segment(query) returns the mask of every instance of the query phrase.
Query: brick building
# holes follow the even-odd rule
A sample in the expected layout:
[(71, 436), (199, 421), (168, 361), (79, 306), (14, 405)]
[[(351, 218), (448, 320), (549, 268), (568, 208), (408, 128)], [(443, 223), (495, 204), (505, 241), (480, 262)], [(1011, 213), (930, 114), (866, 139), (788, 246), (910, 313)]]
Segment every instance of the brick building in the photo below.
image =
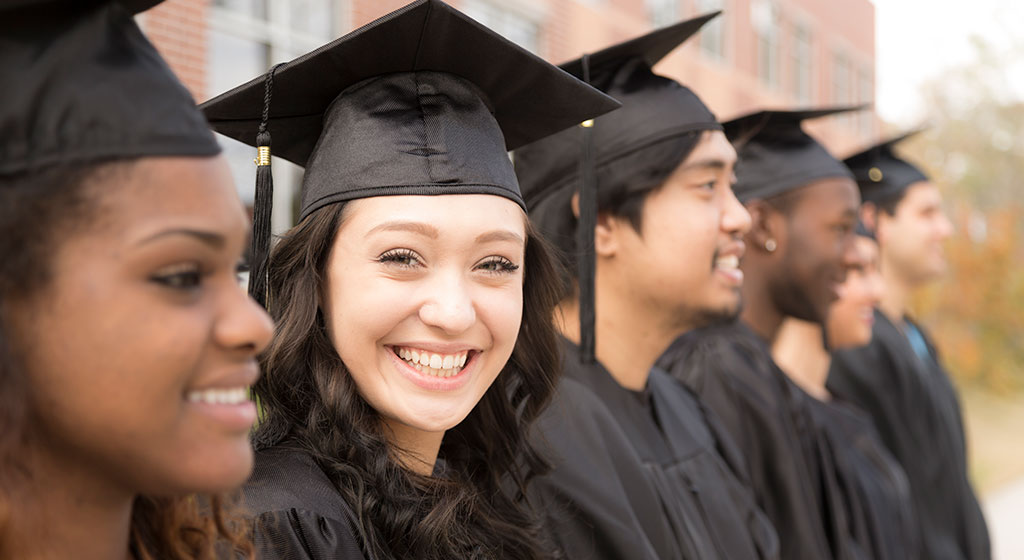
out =
[[(721, 119), (764, 107), (783, 108), (871, 102), (875, 91), (875, 9), (870, 0), (449, 0), (451, 4), (507, 37), (556, 64), (674, 21), (721, 9), (723, 14), (703, 29), (700, 34), (665, 59), (655, 70), (692, 87)], [(263, 73), (274, 63), (289, 60), (401, 6), (409, 0), (169, 0), (139, 17), (141, 25), (199, 101)], [(871, 110), (860, 114), (827, 118), (811, 124), (810, 129), (839, 155), (873, 140), (880, 124)], [(290, 225), (293, 195), (302, 170), (285, 162), (275, 162), (275, 230)], [(251, 199), (254, 174), (252, 148), (224, 139), (243, 198)]]

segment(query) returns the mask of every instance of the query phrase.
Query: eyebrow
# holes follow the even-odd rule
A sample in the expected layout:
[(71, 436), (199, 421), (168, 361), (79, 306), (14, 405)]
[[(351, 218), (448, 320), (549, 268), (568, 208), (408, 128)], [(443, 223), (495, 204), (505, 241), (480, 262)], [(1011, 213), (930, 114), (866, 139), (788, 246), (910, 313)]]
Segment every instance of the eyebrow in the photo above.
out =
[(519, 244), (523, 244), (525, 243), (522, 236), (514, 232), (506, 230), (496, 230), (480, 234), (475, 241), (477, 243), (482, 243), (504, 241), (514, 242)]
[(724, 160), (718, 159), (704, 159), (684, 165), (682, 169), (684, 170), (697, 169), (705, 169), (722, 170), (726, 168), (727, 164)]
[(374, 233), (388, 231), (405, 231), (415, 233), (436, 240), (439, 236), (439, 230), (434, 226), (425, 223), (406, 221), (390, 221), (376, 226), (369, 231), (366, 235), (368, 237)]
[(141, 246), (168, 237), (181, 235), (194, 238), (205, 244), (218, 249), (223, 248), (226, 244), (226, 238), (222, 235), (214, 232), (184, 228), (177, 228), (162, 231), (141, 240), (136, 244)]

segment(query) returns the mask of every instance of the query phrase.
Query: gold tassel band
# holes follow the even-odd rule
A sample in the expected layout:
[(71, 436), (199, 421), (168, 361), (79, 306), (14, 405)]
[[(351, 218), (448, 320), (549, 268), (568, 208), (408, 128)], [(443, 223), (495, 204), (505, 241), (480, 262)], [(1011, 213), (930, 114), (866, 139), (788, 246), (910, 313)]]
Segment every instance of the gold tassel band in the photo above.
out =
[(269, 166), (271, 163), (271, 150), (269, 146), (259, 146), (258, 149), (258, 154), (254, 161), (257, 166)]

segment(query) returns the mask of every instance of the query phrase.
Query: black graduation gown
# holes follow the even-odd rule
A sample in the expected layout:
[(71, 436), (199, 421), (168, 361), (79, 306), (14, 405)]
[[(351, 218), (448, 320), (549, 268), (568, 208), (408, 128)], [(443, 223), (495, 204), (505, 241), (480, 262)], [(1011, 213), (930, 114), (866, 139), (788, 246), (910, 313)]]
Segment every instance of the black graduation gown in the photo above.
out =
[(636, 392), (622, 388), (601, 365), (582, 366), (575, 345), (565, 342), (564, 371), (555, 399), (541, 417), (533, 439), (545, 450), (554, 467), (550, 473), (535, 480), (528, 491), (532, 504), (545, 515), (552, 538), (570, 559), (740, 559), (777, 558), (777, 538), (768, 520), (757, 508), (750, 493), (719, 453), (716, 437), (696, 399), (663, 372), (653, 371), (646, 391)]
[(851, 529), (854, 537), (874, 560), (915, 560), (920, 557), (918, 541), (919, 531), (911, 500), (909, 484), (903, 470), (882, 443), (869, 417), (858, 409), (837, 399), (829, 401), (812, 400), (812, 411), (816, 421), (829, 440), (835, 453), (839, 481), (848, 502), (855, 504), (852, 510), (861, 514), (858, 518), (851, 519)]
[(257, 452), (253, 474), (243, 488), (246, 507), (252, 517), (254, 537), (258, 558), (262, 560), (369, 560), (362, 553), (352, 510), (324, 473), (309, 455), (297, 450), (274, 447)]
[(756, 500), (776, 528), (781, 546), (781, 558), (788, 560), (865, 558), (866, 553), (853, 539), (847, 510), (856, 506), (845, 502), (836, 474), (833, 449), (814, 423), (811, 410), (811, 397), (797, 387), (773, 361), (767, 344), (741, 321), (694, 330), (679, 338), (659, 360), (659, 365), (694, 392), (704, 405), (713, 411), (741, 451)]
[(827, 386), (831, 392), (865, 410), (871, 417), (884, 443), (906, 472), (921, 533), (922, 558), (929, 560), (988, 560), (992, 555), (986, 526), (978, 501), (968, 479), (965, 438), (960, 407), (955, 389), (940, 362), (934, 346), (926, 339), (929, 355), (923, 360), (915, 353), (903, 332), (882, 313), (876, 310), (872, 342), (867, 347), (835, 352)]

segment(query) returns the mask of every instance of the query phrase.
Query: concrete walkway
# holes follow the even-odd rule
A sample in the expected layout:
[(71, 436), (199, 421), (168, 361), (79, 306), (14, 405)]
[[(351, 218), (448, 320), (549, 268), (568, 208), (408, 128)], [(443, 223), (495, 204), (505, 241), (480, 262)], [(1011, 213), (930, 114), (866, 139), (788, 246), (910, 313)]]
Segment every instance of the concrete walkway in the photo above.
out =
[(1024, 479), (1010, 484), (991, 494), (983, 503), (983, 507), (991, 536), (993, 548), (993, 560), (1024, 560)]

